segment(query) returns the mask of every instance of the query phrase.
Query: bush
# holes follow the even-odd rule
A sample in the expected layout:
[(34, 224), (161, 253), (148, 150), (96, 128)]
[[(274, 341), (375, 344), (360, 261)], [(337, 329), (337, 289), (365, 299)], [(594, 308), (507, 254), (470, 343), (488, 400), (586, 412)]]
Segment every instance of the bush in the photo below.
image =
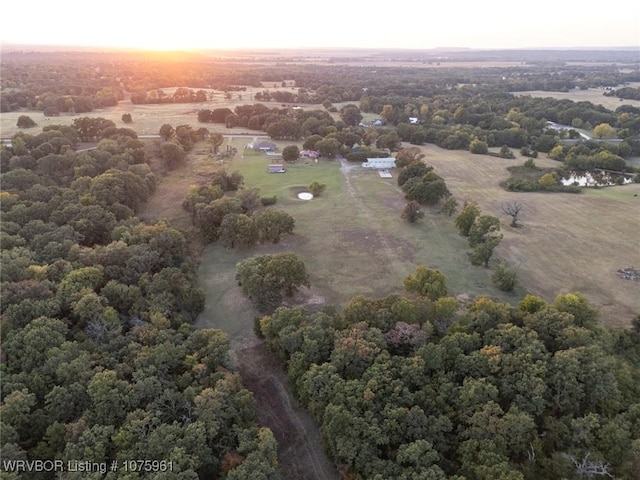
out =
[(487, 154), (488, 152), (488, 146), (487, 142), (481, 140), (476, 137), (472, 140), (470, 144), (469, 149), (472, 154)]
[(37, 125), (35, 121), (30, 117), (26, 115), (20, 115), (17, 120), (17, 127), (22, 128), (29, 128), (33, 127)]
[(315, 180), (313, 180), (309, 186), (309, 191), (314, 195), (312, 196), (316, 197), (320, 196), (322, 192), (326, 189), (326, 185), (322, 184)]
[(261, 339), (264, 339), (265, 337), (264, 333), (262, 332), (261, 325), (261, 317), (255, 315), (253, 325), (253, 330), (256, 336)]
[(510, 159), (515, 159), (515, 156), (509, 147), (505, 145), (501, 149), (499, 155), (501, 158)]
[(551, 173), (547, 173), (542, 176), (539, 181), (539, 184), (541, 188), (546, 189), (556, 185), (557, 183), (555, 176)]
[(510, 292), (514, 290), (516, 283), (516, 271), (510, 268), (504, 263), (501, 261), (492, 275), (492, 281), (501, 291)]
[(260, 200), (262, 205), (266, 207), (267, 206), (275, 205), (277, 202), (277, 196), (273, 195), (275, 196), (269, 197), (261, 197), (261, 199)]

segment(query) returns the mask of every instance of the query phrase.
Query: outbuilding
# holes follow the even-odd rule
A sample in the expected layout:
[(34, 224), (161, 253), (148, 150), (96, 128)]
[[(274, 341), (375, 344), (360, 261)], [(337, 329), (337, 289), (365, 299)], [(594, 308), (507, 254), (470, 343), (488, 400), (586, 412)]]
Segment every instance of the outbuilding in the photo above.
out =
[(388, 169), (396, 167), (395, 158), (393, 157), (387, 157), (383, 158), (367, 158), (367, 162), (362, 162), (362, 167), (368, 168), (383, 169), (387, 170)]
[(270, 142), (266, 141), (260, 141), (258, 142), (253, 142), (252, 147), (254, 151), (269, 152), (275, 152), (277, 151), (277, 147), (275, 143)]
[(268, 167), (268, 173), (285, 173), (285, 169), (283, 168), (283, 164), (269, 164)]

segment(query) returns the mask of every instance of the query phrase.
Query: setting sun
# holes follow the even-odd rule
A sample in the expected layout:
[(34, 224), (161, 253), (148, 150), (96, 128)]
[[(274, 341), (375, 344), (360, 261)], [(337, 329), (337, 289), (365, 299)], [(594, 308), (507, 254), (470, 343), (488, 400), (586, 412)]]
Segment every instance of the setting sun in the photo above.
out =
[[(69, 0), (58, 2), (36, 2), (37, 6), (12, 1), (3, 6), (4, 17), (25, 21), (4, 22), (1, 41), (9, 44), (99, 46), (161, 50), (195, 49), (340, 47), (349, 48), (397, 48), (420, 49), (441, 47), (496, 48), (519, 48), (637, 46), (640, 42), (638, 7), (632, 7), (622, 16), (617, 9), (578, 9), (567, 3), (544, 0), (523, 11), (502, 0), (462, 6), (458, 4), (420, 4), (407, 6), (407, 12), (397, 8), (383, 14), (376, 8), (362, 8), (359, 4), (329, 0), (303, 12), (299, 3), (290, 1), (270, 2), (245, 1), (190, 5), (165, 5), (154, 2), (114, 0), (97, 12), (88, 13), (85, 1)], [(37, 9), (39, 15), (33, 16), (24, 8)]]

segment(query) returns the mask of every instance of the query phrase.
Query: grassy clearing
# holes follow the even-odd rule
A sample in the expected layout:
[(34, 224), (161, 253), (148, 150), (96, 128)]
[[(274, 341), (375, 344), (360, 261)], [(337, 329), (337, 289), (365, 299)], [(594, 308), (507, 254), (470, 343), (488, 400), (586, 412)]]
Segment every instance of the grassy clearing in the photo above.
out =
[[(421, 263), (440, 269), (445, 273), (451, 294), (489, 295), (504, 301), (517, 302), (525, 290), (552, 301), (559, 292), (580, 291), (602, 309), (604, 323), (614, 327), (627, 326), (640, 309), (640, 290), (637, 283), (617, 278), (617, 269), (640, 266), (640, 253), (637, 244), (639, 231), (640, 184), (585, 191), (581, 194), (507, 192), (498, 185), (510, 175), (505, 167), (523, 164), (525, 157), (510, 160), (458, 151), (446, 151), (434, 146), (423, 146), (426, 162), (445, 178), (450, 189), (461, 204), (465, 199), (477, 201), (484, 212), (501, 218), (504, 238), (495, 255), (517, 268), (521, 289), (514, 294), (504, 294), (495, 288), (490, 280), (491, 271), (470, 266), (468, 259), (466, 239), (459, 236), (451, 219), (430, 208), (418, 224), (410, 225), (399, 218), (405, 203), (394, 179), (382, 179), (374, 172), (355, 167), (344, 173), (338, 161), (303, 162), (285, 165), (286, 174), (267, 174), (269, 157), (242, 149), (249, 139), (235, 137), (229, 142), (240, 151), (230, 162), (220, 167), (207, 158), (205, 147), (196, 147), (187, 166), (163, 178), (153, 199), (141, 212), (144, 218), (168, 218), (173, 224), (189, 231), (190, 221), (180, 205), (190, 184), (207, 181), (209, 173), (218, 168), (241, 171), (247, 186), (259, 188), (263, 196), (278, 196), (276, 207), (286, 210), (296, 219), (296, 233), (277, 245), (266, 245), (245, 251), (228, 251), (218, 245), (210, 245), (202, 252), (200, 274), (208, 294), (207, 307), (200, 320), (203, 324), (219, 326), (230, 332), (249, 332), (256, 313), (240, 294), (234, 280), (236, 262), (257, 253), (293, 251), (303, 258), (311, 274), (312, 288), (302, 300), (343, 306), (355, 295), (381, 296), (391, 293), (403, 293), (403, 279)], [(523, 204), (522, 228), (509, 228), (509, 219), (501, 210), (502, 203), (516, 199)], [(327, 184), (327, 189), (321, 197), (307, 202), (297, 199), (294, 193), (314, 180)], [(556, 161), (539, 157), (535, 164), (543, 168), (558, 166)], [(280, 149), (290, 143), (281, 142)]]
[[(423, 147), (427, 162), (434, 166), (437, 172), (445, 178), (450, 189), (457, 198), (477, 201), (484, 212), (501, 218), (504, 237), (495, 254), (518, 267), (518, 278), (530, 292), (551, 301), (560, 293), (578, 291), (584, 294), (601, 309), (604, 323), (612, 327), (628, 326), (633, 317), (640, 312), (640, 287), (637, 282), (622, 280), (616, 274), (618, 269), (640, 265), (640, 251), (638, 244), (640, 229), (640, 183), (585, 191), (581, 194), (507, 192), (498, 185), (509, 175), (505, 167), (524, 163), (524, 158), (506, 160), (493, 157), (472, 155), (466, 152), (445, 151), (434, 146)], [(501, 210), (501, 205), (508, 200), (519, 200), (523, 205), (522, 228), (515, 229), (508, 227), (509, 219)], [(536, 159), (537, 166), (546, 167), (554, 165), (552, 159)]]
[[(514, 92), (514, 95), (521, 96), (541, 97), (543, 98), (548, 97), (558, 99), (568, 99), (577, 102), (587, 101), (597, 105), (601, 105), (609, 110), (614, 111), (622, 105), (631, 105), (636, 107), (640, 107), (640, 101), (629, 99), (622, 100), (616, 97), (603, 96), (604, 90), (596, 88), (590, 88), (585, 90), (574, 89), (568, 92), (552, 92), (536, 90), (537, 91)], [(629, 85), (638, 88), (640, 83), (634, 83)]]
[[(239, 335), (251, 328), (256, 314), (240, 293), (235, 281), (235, 263), (251, 255), (289, 251), (295, 252), (305, 261), (311, 277), (312, 289), (302, 293), (302, 301), (334, 305), (341, 309), (355, 295), (382, 296), (392, 293), (404, 294), (403, 281), (420, 263), (441, 269), (446, 276), (451, 294), (490, 295), (504, 301), (516, 302), (521, 294), (504, 294), (492, 285), (489, 270), (471, 266), (466, 256), (467, 240), (458, 235), (451, 218), (438, 213), (436, 209), (428, 209), (425, 218), (412, 226), (399, 217), (405, 203), (394, 179), (381, 179), (376, 172), (351, 165), (346, 173), (338, 161), (323, 161), (285, 165), (287, 174), (266, 174), (267, 159), (263, 156), (235, 157), (228, 168), (243, 173), (247, 187), (259, 187), (263, 196), (278, 195), (277, 207), (285, 210), (296, 219), (296, 233), (277, 245), (264, 245), (245, 251), (227, 251), (219, 245), (210, 245), (204, 251), (199, 275), (207, 292), (207, 307), (199, 319), (199, 324), (222, 328), (231, 333)], [(297, 187), (308, 185), (314, 179), (328, 186), (324, 194), (311, 201), (300, 201), (295, 196)]]
[[(18, 111), (2, 113), (0, 117), (0, 136), (4, 138), (12, 136), (21, 131), (28, 133), (37, 134), (47, 125), (72, 125), (75, 119), (85, 117), (101, 117), (112, 121), (119, 127), (131, 128), (139, 135), (158, 135), (161, 126), (168, 123), (173, 126), (182, 125), (190, 125), (196, 128), (205, 127), (212, 131), (223, 131), (227, 133), (235, 131), (247, 131), (239, 128), (228, 130), (219, 124), (200, 124), (197, 119), (197, 111), (204, 109), (229, 108), (233, 110), (236, 106), (256, 103), (252, 100), (256, 93), (263, 92), (266, 88), (247, 87), (247, 91), (233, 92), (230, 99), (222, 92), (205, 89), (214, 96), (210, 101), (197, 103), (136, 105), (131, 103), (128, 96), (115, 106), (96, 110), (86, 113), (73, 115), (64, 113), (57, 117), (45, 117), (42, 112), (23, 109)], [(31, 117), (38, 126), (31, 129), (20, 129), (16, 126), (17, 120), (22, 114)], [(131, 114), (134, 123), (128, 124), (122, 123), (122, 116), (125, 112)], [(281, 107), (281, 103), (273, 102), (260, 102), (269, 107)], [(285, 88), (269, 88), (268, 91), (292, 91), (291, 87)], [(173, 94), (177, 87), (161, 89), (169, 95)]]
[[(501, 218), (504, 238), (495, 255), (517, 268), (521, 289), (514, 294), (504, 294), (495, 288), (490, 280), (491, 271), (470, 266), (468, 259), (466, 239), (459, 236), (451, 219), (432, 209), (414, 226), (399, 218), (405, 203), (394, 179), (382, 179), (374, 172), (355, 167), (344, 173), (338, 161), (303, 162), (285, 165), (286, 174), (267, 174), (268, 157), (251, 153), (242, 148), (251, 139), (235, 137), (229, 141), (239, 152), (230, 162), (220, 166), (208, 158), (205, 146), (196, 146), (187, 166), (162, 179), (157, 192), (141, 213), (142, 218), (167, 218), (175, 225), (190, 231), (190, 220), (180, 205), (190, 184), (208, 181), (208, 174), (218, 168), (238, 170), (244, 175), (247, 186), (259, 188), (263, 196), (278, 196), (276, 207), (286, 210), (296, 221), (296, 233), (277, 245), (265, 245), (246, 251), (228, 251), (217, 245), (210, 245), (202, 252), (200, 274), (208, 294), (207, 307), (198, 322), (239, 334), (249, 331), (256, 313), (241, 295), (234, 279), (236, 262), (257, 253), (295, 252), (304, 260), (311, 274), (312, 287), (301, 300), (343, 306), (356, 294), (379, 296), (403, 292), (403, 279), (421, 263), (443, 270), (452, 294), (489, 295), (504, 301), (517, 302), (525, 290), (552, 301), (559, 292), (581, 291), (602, 310), (604, 324), (614, 327), (627, 326), (640, 309), (640, 288), (636, 282), (622, 280), (616, 275), (617, 269), (640, 266), (640, 251), (636, 245), (640, 228), (640, 184), (590, 190), (580, 194), (507, 192), (499, 184), (509, 176), (508, 166), (522, 165), (526, 157), (510, 160), (458, 151), (447, 151), (431, 145), (423, 147), (426, 162), (445, 178), (450, 189), (461, 204), (465, 199), (477, 201), (484, 212)], [(523, 204), (522, 228), (509, 228), (510, 219), (501, 210), (502, 203), (516, 199)], [(297, 199), (294, 193), (314, 180), (327, 184), (327, 189), (321, 197), (307, 202)], [(534, 161), (540, 168), (551, 168), (559, 164), (547, 158), (539, 158)], [(278, 142), (281, 149), (291, 142)]]

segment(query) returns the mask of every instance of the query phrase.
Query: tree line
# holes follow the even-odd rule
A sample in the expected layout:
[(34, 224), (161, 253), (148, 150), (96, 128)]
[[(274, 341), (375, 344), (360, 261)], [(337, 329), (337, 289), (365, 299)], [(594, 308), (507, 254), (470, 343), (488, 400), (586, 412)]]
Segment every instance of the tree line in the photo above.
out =
[(465, 304), (447, 295), (446, 280), (440, 272), (422, 265), (404, 281), (409, 296), (390, 295), (382, 298), (355, 297), (340, 314), (328, 308), (320, 311), (281, 307), (259, 321), (259, 331), (269, 347), (284, 362), (293, 391), (319, 424), (327, 453), (337, 462), (344, 478), (520, 479), (559, 478), (591, 478), (596, 474), (632, 480), (640, 466), (639, 380), (640, 330), (622, 331), (605, 330), (598, 323), (598, 310), (577, 292), (558, 295), (552, 304), (529, 294), (515, 308), (481, 296)]
[[(142, 459), (164, 463), (165, 470), (129, 473), (121, 469), (103, 475), (99, 472), (29, 472), (33, 479), (73, 478), (181, 479), (214, 478), (244, 479), (256, 475), (271, 479), (278, 479), (276, 441), (270, 430), (257, 426), (254, 399), (231, 368), (228, 336), (215, 329), (195, 329), (192, 324), (204, 307), (204, 294), (196, 280), (195, 265), (188, 254), (184, 234), (163, 222), (143, 223), (134, 214), (154, 191), (157, 179), (147, 163), (148, 147), (127, 131), (120, 131), (102, 120), (86, 118), (77, 127), (52, 125), (39, 134), (15, 136), (11, 147), (1, 146), (1, 240), (2, 388), (0, 408), (0, 433), (4, 479), (19, 479), (28, 475), (6, 469), (7, 460), (52, 460), (105, 463)], [(96, 150), (76, 152), (74, 148), (80, 137), (94, 134), (99, 141)]]

